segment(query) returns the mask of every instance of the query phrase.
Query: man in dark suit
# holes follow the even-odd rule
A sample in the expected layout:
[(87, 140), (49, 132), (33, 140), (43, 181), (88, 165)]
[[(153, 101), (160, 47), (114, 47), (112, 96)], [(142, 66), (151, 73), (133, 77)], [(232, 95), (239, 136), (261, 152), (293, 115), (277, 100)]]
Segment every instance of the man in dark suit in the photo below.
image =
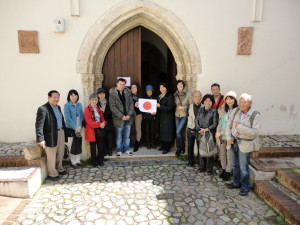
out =
[(64, 152), (64, 146), (66, 139), (64, 131), (65, 127), (64, 117), (63, 117), (60, 106), (58, 104), (60, 97), (59, 92), (53, 90), (48, 93), (48, 102), (38, 108), (36, 119), (36, 134), (37, 142), (43, 149), (44, 147), (47, 157), (47, 165), (48, 175), (51, 180), (56, 181), (60, 179), (58, 174), (64, 175), (68, 172), (62, 167), (62, 163)]

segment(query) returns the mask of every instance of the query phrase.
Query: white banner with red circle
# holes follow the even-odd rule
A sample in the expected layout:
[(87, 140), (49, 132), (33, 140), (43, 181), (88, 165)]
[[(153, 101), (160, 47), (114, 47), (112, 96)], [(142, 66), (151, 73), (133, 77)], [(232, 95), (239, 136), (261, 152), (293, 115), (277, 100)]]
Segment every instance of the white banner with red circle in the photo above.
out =
[(138, 104), (139, 102), (139, 110), (142, 112), (155, 113), (157, 110), (157, 106), (156, 108), (157, 102), (157, 100), (150, 99), (146, 99), (140, 98)]

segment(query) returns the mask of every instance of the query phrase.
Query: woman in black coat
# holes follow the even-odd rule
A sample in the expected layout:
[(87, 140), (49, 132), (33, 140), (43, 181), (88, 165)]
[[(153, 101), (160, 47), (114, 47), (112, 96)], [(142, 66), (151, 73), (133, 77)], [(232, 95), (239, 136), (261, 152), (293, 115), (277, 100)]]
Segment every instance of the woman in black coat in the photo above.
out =
[(175, 105), (173, 96), (167, 89), (167, 84), (165, 83), (161, 83), (160, 86), (160, 90), (161, 94), (159, 95), (158, 100), (157, 107), (159, 115), (160, 130), (160, 134), (159, 138), (162, 144), (162, 146), (161, 150), (163, 150), (163, 154), (167, 154), (170, 151), (171, 145), (173, 141), (175, 136), (174, 133), (175, 128), (174, 121), (175, 121), (174, 114), (174, 109)]
[[(203, 136), (201, 135), (205, 135), (205, 132), (209, 132), (209, 130), (212, 134), (212, 137), (215, 138), (216, 129), (218, 124), (218, 112), (211, 106), (213, 105), (215, 101), (213, 95), (209, 94), (208, 94), (203, 97), (201, 104), (205, 105), (199, 111), (195, 121), (196, 129), (199, 136), (198, 137), (198, 141)], [(199, 163), (200, 167), (198, 171), (202, 172), (206, 171), (209, 175), (213, 175), (213, 163), (214, 157), (205, 158), (198, 154), (199, 156)], [(199, 145), (197, 146), (200, 146), (200, 142)]]

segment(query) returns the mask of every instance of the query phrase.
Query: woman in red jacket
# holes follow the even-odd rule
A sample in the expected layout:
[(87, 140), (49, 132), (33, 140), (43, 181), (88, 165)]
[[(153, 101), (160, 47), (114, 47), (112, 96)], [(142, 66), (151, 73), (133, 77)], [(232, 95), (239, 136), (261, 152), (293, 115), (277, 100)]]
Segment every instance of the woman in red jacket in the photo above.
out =
[[(99, 132), (95, 129), (104, 129), (106, 122), (103, 115), (102, 111), (98, 105), (97, 107), (98, 98), (96, 94), (91, 94), (89, 98), (90, 100), (90, 105), (85, 108), (84, 113), (85, 123), (86, 121), (85, 139), (90, 143), (91, 157), (92, 165), (95, 167), (104, 165), (103, 160), (104, 162), (104, 151), (103, 147), (105, 139), (104, 132), (102, 132), (102, 136), (96, 134)], [(98, 154), (97, 155), (96, 145), (98, 150)]]

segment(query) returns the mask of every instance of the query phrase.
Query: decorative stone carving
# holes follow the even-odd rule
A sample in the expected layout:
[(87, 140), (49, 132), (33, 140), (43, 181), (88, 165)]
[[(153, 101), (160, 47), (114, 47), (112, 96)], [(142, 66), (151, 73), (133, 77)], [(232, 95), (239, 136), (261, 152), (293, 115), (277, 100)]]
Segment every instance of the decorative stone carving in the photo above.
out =
[(36, 31), (23, 31), (19, 30), (18, 33), (19, 51), (21, 53), (39, 53), (39, 48), (37, 34), (38, 36), (38, 32)]
[(103, 82), (104, 78), (104, 75), (102, 74), (95, 74), (95, 93), (97, 89), (101, 87), (102, 87)]
[(238, 39), (237, 54), (240, 55), (251, 55), (251, 48), (252, 44), (253, 30), (255, 28), (251, 27), (240, 27), (238, 30)]

